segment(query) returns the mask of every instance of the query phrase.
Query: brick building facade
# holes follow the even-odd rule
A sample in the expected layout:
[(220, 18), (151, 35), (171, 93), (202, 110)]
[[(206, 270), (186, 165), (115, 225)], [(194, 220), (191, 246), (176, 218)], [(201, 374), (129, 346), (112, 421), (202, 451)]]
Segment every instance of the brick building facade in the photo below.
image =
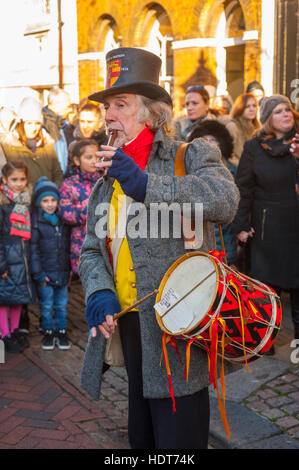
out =
[(81, 98), (103, 87), (105, 79), (105, 53), (113, 47), (124, 46), (145, 47), (161, 56), (162, 62), (161, 84), (173, 95), (176, 114), (181, 111), (186, 87), (192, 84), (210, 85), (211, 94), (229, 92), (233, 98), (242, 93), (247, 83), (254, 79), (261, 80), (262, 33), (261, 28), (262, 0), (190, 0), (186, 1), (163, 0), (158, 3), (153, 3), (146, 0), (119, 0), (115, 2), (104, 0), (77, 0), (79, 92)]

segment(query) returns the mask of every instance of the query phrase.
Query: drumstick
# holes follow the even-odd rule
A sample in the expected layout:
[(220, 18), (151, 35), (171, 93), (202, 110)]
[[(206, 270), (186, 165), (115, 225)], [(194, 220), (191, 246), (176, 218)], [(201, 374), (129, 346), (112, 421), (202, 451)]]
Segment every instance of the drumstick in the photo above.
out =
[(149, 298), (158, 293), (158, 289), (155, 289), (155, 290), (138, 301), (137, 301), (130, 306), (120, 312), (119, 313), (114, 315), (113, 319), (117, 319), (121, 317), (127, 313), (138, 305), (145, 301)]
[[(109, 146), (113, 146), (116, 138), (117, 136), (117, 132), (119, 132), (115, 129), (111, 129), (107, 132), (109, 132), (109, 138), (107, 144)], [(105, 170), (101, 168), (101, 169), (98, 170), (98, 173), (102, 176), (104, 175), (105, 171)], [(102, 158), (101, 161), (105, 161), (105, 158)]]

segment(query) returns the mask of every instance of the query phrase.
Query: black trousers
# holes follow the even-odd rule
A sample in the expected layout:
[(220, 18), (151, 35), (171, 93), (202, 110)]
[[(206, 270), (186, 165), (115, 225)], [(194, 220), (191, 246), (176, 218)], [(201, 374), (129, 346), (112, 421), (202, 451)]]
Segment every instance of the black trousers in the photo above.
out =
[(119, 319), (120, 334), (124, 353), (129, 384), (128, 429), (129, 441), (132, 449), (206, 449), (208, 445), (208, 438), (210, 414), (208, 387), (192, 395), (181, 397), (176, 397), (176, 412), (173, 413), (171, 398), (157, 399), (147, 399), (143, 398), (142, 379), (142, 354), (138, 313), (131, 312)]

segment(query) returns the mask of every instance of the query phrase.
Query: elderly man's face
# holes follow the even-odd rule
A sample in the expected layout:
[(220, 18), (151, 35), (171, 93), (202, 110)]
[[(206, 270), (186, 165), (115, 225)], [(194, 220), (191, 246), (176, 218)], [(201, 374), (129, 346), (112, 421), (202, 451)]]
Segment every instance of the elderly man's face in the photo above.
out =
[(139, 110), (137, 96), (133, 94), (128, 94), (125, 93), (112, 96), (106, 98), (104, 103), (105, 111), (106, 111), (105, 120), (107, 124), (108, 130), (115, 129), (119, 131), (114, 146), (122, 146), (134, 139), (146, 127), (145, 123), (140, 123), (137, 118), (138, 108)]

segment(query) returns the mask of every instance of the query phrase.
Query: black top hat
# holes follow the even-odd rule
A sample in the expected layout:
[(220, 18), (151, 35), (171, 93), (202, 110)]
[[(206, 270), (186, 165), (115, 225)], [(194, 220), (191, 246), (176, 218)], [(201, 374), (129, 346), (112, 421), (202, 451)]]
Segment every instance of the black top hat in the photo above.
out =
[(119, 48), (108, 52), (106, 56), (107, 76), (106, 88), (102, 91), (90, 95), (88, 99), (99, 102), (102, 102), (109, 96), (121, 93), (129, 93), (138, 94), (156, 100), (161, 100), (172, 106), (172, 102), (171, 98), (165, 89), (159, 86), (159, 74), (161, 66), (161, 59), (154, 54), (145, 50), (137, 48)]

